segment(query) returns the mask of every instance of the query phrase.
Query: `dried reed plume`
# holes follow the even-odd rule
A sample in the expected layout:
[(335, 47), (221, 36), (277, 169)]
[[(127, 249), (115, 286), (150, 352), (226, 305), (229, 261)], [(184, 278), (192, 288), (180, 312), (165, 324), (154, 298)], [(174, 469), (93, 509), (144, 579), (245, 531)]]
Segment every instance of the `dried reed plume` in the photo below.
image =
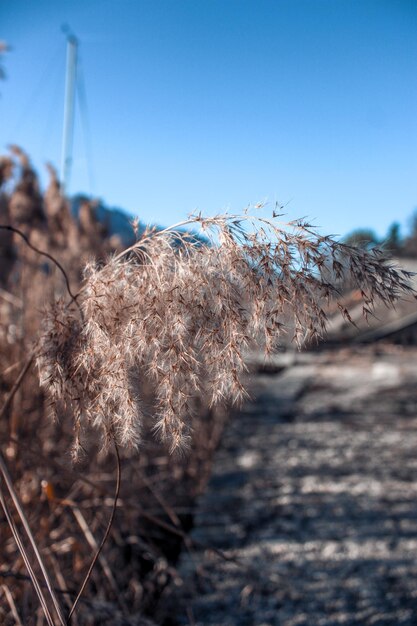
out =
[[(183, 448), (189, 442), (192, 407), (197, 396), (211, 405), (223, 400), (238, 402), (245, 394), (242, 378), (247, 350), (260, 343), (268, 354), (279, 344), (282, 333), (290, 330), (296, 345), (323, 335), (326, 324), (325, 304), (340, 295), (337, 286), (348, 281), (361, 289), (364, 315), (371, 314), (375, 300), (380, 299), (389, 307), (405, 292), (410, 292), (407, 273), (392, 266), (379, 250), (366, 251), (345, 245), (314, 231), (310, 225), (300, 220), (288, 223), (281, 223), (275, 213), (270, 220), (246, 214), (238, 216), (226, 214), (211, 218), (195, 215), (185, 222), (161, 231), (149, 231), (134, 245), (100, 267), (90, 264), (85, 270), (85, 283), (77, 298), (81, 313), (70, 303), (56, 302), (47, 314), (42, 337), (42, 353), (38, 360), (41, 384), (48, 389), (54, 404), (62, 401), (71, 406), (76, 424), (76, 453), (80, 447), (80, 432), (90, 424), (103, 434), (103, 444), (114, 438), (119, 445), (137, 446), (140, 442), (143, 411), (143, 386), (151, 384), (155, 394), (156, 430), (172, 451)], [(187, 224), (199, 229), (204, 239), (177, 230)], [(350, 320), (348, 311), (339, 304), (343, 316)]]

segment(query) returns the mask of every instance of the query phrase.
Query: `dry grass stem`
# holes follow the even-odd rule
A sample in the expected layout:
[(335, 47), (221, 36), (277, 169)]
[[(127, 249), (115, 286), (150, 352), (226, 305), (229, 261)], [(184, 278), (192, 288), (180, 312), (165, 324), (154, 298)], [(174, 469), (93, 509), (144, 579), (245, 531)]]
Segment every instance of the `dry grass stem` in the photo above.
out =
[(79, 601), (90, 578), (98, 559), (106, 576), (121, 608), (127, 614), (127, 609), (122, 598), (119, 594), (117, 585), (108, 562), (102, 553), (103, 548), (107, 540), (114, 521), (121, 485), (121, 465), (119, 451), (115, 442), (115, 450), (117, 465), (117, 473), (115, 493), (110, 517), (107, 524), (106, 531), (99, 545), (88, 525), (82, 512), (76, 504), (72, 502), (67, 503), (71, 506), (74, 516), (91, 548), (94, 550), (94, 555), (80, 589), (75, 599), (68, 616), (68, 623), (76, 609)]
[(49, 626), (55, 626), (55, 623), (49, 609), (47, 600), (38, 581), (35, 573), (31, 564), (31, 560), (21, 538), (18, 530), (7, 504), (0, 483), (0, 503), (2, 507), (10, 529), (16, 544), (22, 557), (36, 593)]
[(16, 626), (23, 626), (23, 624), (18, 613), (17, 608), (12, 595), (6, 585), (1, 585), (1, 589), (4, 594), (9, 605), (11, 610), (12, 615), (15, 621)]
[[(33, 551), (36, 560), (38, 564), (47, 587), (49, 594), (58, 617), (59, 623), (63, 626), (66, 624), (61, 605), (52, 585), (48, 572), (31, 529), (10, 475), (1, 453), (0, 454), (0, 472), (2, 480), (7, 487), (9, 493)], [(13, 534), (14, 538), (25, 561), (26, 566), (34, 584), (43, 608), (45, 612), (44, 604), (45, 600), (43, 593), (30, 564), (30, 558), (21, 538), (16, 525), (8, 509), (0, 484), (0, 491), (1, 503)], [(46, 616), (48, 616), (49, 610), (47, 610)]]

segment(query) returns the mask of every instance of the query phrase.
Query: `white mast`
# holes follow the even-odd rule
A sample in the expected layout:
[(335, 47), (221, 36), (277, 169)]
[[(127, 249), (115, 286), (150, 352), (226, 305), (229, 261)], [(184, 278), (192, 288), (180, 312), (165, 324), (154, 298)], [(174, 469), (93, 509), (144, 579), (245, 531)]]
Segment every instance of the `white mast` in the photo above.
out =
[(73, 142), (74, 120), (75, 90), (77, 66), (77, 56), (78, 40), (69, 30), (67, 26), (62, 28), (67, 35), (67, 53), (66, 74), (63, 131), (61, 163), (61, 179), (63, 193), (67, 192), (69, 184), (72, 162), (72, 150)]

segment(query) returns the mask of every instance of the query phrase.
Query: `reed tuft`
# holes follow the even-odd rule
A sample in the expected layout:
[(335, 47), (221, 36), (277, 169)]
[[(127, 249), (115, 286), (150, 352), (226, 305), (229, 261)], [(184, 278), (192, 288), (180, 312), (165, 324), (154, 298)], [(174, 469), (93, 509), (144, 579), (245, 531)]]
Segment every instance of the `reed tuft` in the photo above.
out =
[[(393, 266), (379, 250), (358, 249), (319, 234), (303, 219), (284, 224), (275, 213), (270, 220), (245, 213), (241, 215), (226, 214), (208, 218), (197, 215), (179, 225), (160, 231), (148, 231), (131, 247), (100, 266), (91, 263), (86, 267), (84, 285), (77, 298), (81, 313), (71, 303), (55, 302), (46, 315), (38, 361), (41, 383), (48, 391), (55, 404), (63, 401), (71, 406), (75, 420), (75, 454), (81, 449), (81, 429), (91, 426), (101, 432), (103, 447), (114, 438), (119, 445), (137, 447), (140, 443), (144, 409), (143, 388), (151, 384), (155, 398), (155, 432), (173, 451), (186, 448), (189, 443), (194, 403), (197, 397), (209, 406), (224, 401), (236, 403), (246, 396), (243, 380), (247, 350), (260, 345), (268, 355), (279, 345), (283, 333), (290, 333), (297, 346), (322, 337), (326, 328), (326, 304), (341, 295), (337, 285), (351, 284), (361, 289), (364, 315), (370, 315), (377, 298), (390, 307), (403, 294), (410, 291), (407, 273)], [(186, 225), (197, 229), (204, 237), (196, 237), (179, 230)], [(349, 311), (340, 304), (341, 313), (350, 321)]]

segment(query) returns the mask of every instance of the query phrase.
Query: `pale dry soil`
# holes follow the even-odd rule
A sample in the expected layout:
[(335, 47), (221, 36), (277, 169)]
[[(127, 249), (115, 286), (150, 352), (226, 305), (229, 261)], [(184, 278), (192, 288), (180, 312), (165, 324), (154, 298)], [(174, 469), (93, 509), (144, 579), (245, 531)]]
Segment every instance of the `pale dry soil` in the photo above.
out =
[(417, 625), (417, 350), (382, 347), (280, 356), (253, 378), (254, 399), (235, 415), (227, 429), (215, 460), (209, 488), (199, 501), (192, 538), (223, 551), (228, 560), (204, 548), (185, 552), (179, 566), (180, 578), (171, 596), (171, 624), (201, 626), (246, 626)]

